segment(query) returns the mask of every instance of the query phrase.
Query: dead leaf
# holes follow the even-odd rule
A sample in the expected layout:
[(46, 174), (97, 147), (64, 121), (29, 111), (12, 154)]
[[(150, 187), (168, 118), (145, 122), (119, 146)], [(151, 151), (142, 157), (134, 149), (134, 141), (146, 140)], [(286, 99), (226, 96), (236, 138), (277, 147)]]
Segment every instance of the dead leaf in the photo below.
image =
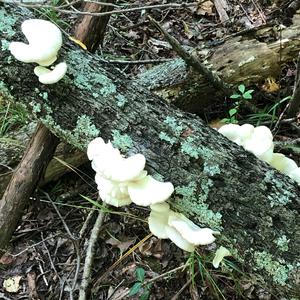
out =
[(0, 259), (0, 264), (4, 265), (8, 265), (15, 261), (14, 257), (8, 254), (4, 254)]
[(280, 85), (277, 83), (276, 82), (274, 78), (270, 77), (266, 79), (264, 85), (262, 87), (263, 90), (268, 93), (272, 93), (276, 92), (280, 89)]
[(19, 291), (20, 285), (20, 281), (22, 277), (23, 276), (17, 275), (16, 276), (8, 278), (3, 281), (3, 286), (4, 290), (5, 290), (10, 293), (15, 293)]
[(71, 36), (68, 36), (69, 39), (77, 44), (82, 48), (85, 50), (87, 50), (87, 47), (84, 43), (77, 39)]
[(129, 247), (135, 243), (136, 239), (131, 239), (127, 241), (124, 241), (124, 242), (112, 237), (110, 239), (106, 240), (106, 243), (116, 247), (119, 248), (120, 252), (122, 253), (126, 251)]
[(203, 3), (202, 3), (198, 6), (197, 13), (199, 15), (206, 15), (210, 16), (214, 15), (213, 11), (214, 3), (211, 1), (207, 1)]

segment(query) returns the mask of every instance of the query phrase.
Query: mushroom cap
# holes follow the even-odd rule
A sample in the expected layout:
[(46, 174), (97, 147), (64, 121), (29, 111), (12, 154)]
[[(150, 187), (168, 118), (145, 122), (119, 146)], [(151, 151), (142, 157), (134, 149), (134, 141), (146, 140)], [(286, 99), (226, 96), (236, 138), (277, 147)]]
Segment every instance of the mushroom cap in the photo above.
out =
[(146, 171), (144, 169), (146, 161), (145, 157), (141, 154), (136, 154), (132, 156), (127, 158), (123, 158), (119, 151), (113, 148), (105, 147), (103, 151), (98, 155), (94, 157), (92, 165), (95, 171), (101, 173), (103, 177), (107, 179), (120, 182), (131, 181), (141, 179), (147, 175)]
[(184, 250), (188, 252), (193, 252), (195, 249), (195, 245), (191, 243), (190, 243), (184, 238), (182, 236), (176, 229), (170, 226), (166, 226), (165, 229), (166, 233), (168, 237), (175, 245)]
[(168, 219), (170, 211), (170, 205), (165, 202), (161, 203), (154, 204), (150, 206), (151, 210), (150, 215), (148, 219), (148, 223), (150, 231), (157, 237), (161, 239), (165, 239), (169, 237), (168, 236), (165, 229), (168, 224)]
[(240, 126), (236, 124), (227, 124), (225, 125), (224, 125), (217, 131), (226, 137), (230, 140), (238, 144), (242, 143), (241, 142), (240, 130)]
[(218, 233), (209, 228), (201, 228), (195, 224), (181, 213), (172, 213), (174, 214), (170, 214), (169, 218), (168, 223), (169, 226), (174, 228), (179, 232), (182, 237), (190, 243), (196, 245), (207, 245), (212, 243), (215, 241), (215, 237), (212, 235)]
[(239, 130), (239, 134), (242, 140), (242, 142), (247, 139), (250, 138), (253, 133), (255, 128), (254, 127), (253, 125), (249, 124), (244, 124), (240, 126)]
[(113, 206), (118, 207), (124, 206), (129, 204), (132, 202), (128, 194), (126, 185), (111, 181), (106, 179), (102, 177), (98, 174), (96, 174), (95, 179), (99, 192), (100, 198), (101, 196), (102, 201)]
[(87, 151), (87, 155), (89, 160), (93, 160), (98, 154), (99, 156), (99, 152), (101, 153), (102, 150), (105, 145), (105, 144), (104, 140), (100, 137), (98, 137), (94, 139), (88, 144)]
[(34, 72), (36, 76), (37, 75), (40, 82), (44, 84), (53, 84), (57, 82), (63, 78), (67, 71), (67, 64), (64, 62), (63, 62), (56, 65), (53, 70), (48, 69), (42, 66), (38, 66), (34, 68)]
[(268, 139), (262, 140), (255, 137), (257, 136), (252, 136), (244, 142), (243, 147), (248, 151), (254, 154), (259, 159), (269, 163), (272, 160), (274, 147), (272, 140)]
[(222, 246), (220, 246), (217, 250), (213, 259), (213, 261), (212, 263), (215, 268), (218, 268), (219, 266), (219, 265), (223, 259), (223, 258), (227, 256), (231, 256), (231, 255), (230, 251), (226, 248)]
[(275, 168), (279, 171), (283, 173), (288, 175), (289, 174), (295, 169), (299, 168), (298, 167), (295, 161), (291, 159), (280, 153), (273, 153), (272, 160), (270, 161), (270, 165)]
[(16, 59), (26, 63), (35, 62), (43, 66), (47, 66), (51, 64), (56, 60), (57, 54), (62, 45), (62, 35), (60, 29), (54, 24), (48, 21), (39, 19), (30, 19), (23, 22), (21, 26), (22, 31), (29, 43), (29, 44), (18, 42), (12, 42), (9, 47), (10, 52)]
[(299, 184), (300, 184), (300, 168), (296, 168), (294, 169), (290, 172), (288, 174), (289, 177), (293, 179)]
[(172, 183), (168, 182), (162, 182), (155, 180), (152, 176), (148, 175), (142, 179), (135, 182), (128, 182), (128, 192), (131, 199), (135, 204), (143, 206), (148, 206), (152, 204), (163, 202), (169, 198), (174, 191), (174, 187)]

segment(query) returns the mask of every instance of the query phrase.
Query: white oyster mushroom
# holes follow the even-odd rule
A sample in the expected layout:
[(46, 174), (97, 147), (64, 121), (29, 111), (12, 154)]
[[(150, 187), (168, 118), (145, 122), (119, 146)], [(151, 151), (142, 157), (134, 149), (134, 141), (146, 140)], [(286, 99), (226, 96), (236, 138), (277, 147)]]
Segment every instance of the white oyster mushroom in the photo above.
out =
[(147, 175), (146, 171), (144, 169), (146, 161), (145, 157), (141, 154), (136, 154), (132, 156), (127, 158), (123, 158), (121, 154), (115, 151), (110, 151), (110, 149), (107, 153), (103, 153), (103, 155), (96, 156), (93, 160), (93, 164), (92, 165), (95, 171), (101, 173), (103, 177), (110, 180), (119, 182), (132, 181), (141, 179)]
[(184, 250), (188, 252), (193, 252), (195, 249), (195, 245), (189, 242), (174, 228), (170, 226), (166, 226), (165, 229), (166, 233), (168, 237), (175, 245)]
[(254, 128), (254, 129), (250, 137), (244, 141), (243, 146), (246, 150), (252, 153), (257, 157), (262, 160), (268, 163), (272, 160), (274, 147), (273, 141), (273, 137), (271, 132), (270, 129), (265, 126), (261, 126)]
[(149, 206), (149, 205), (166, 201), (171, 195), (174, 191), (174, 187), (172, 183), (168, 182), (162, 182), (155, 180), (152, 176), (148, 175), (140, 180), (133, 182), (128, 182), (128, 192), (131, 199), (135, 204), (142, 206)]
[(105, 146), (106, 145), (104, 141), (101, 137), (98, 137), (94, 139), (88, 144), (87, 151), (87, 155), (89, 160), (93, 160), (95, 157), (99, 155), (99, 153), (102, 153), (102, 151)]
[(239, 133), (241, 140), (241, 144), (243, 144), (245, 140), (250, 138), (253, 133), (254, 129), (254, 126), (250, 124), (244, 124), (242, 125), (241, 125), (239, 129)]
[(297, 169), (294, 169), (290, 172), (288, 174), (289, 177), (293, 179), (299, 184), (300, 184), (300, 168), (295, 168)]
[(222, 246), (220, 246), (217, 250), (213, 259), (213, 261), (212, 263), (215, 268), (218, 268), (220, 264), (224, 257), (231, 256), (231, 255), (230, 251), (226, 248)]
[(44, 84), (53, 84), (57, 82), (63, 78), (67, 71), (67, 64), (64, 62), (57, 64), (52, 70), (44, 67), (42, 66), (38, 66), (34, 68), (34, 72), (36, 76), (38, 76), (39, 81)]
[(169, 215), (168, 225), (173, 228), (176, 229), (181, 236), (190, 243), (194, 245), (207, 245), (213, 243), (216, 239), (213, 234), (218, 234), (218, 232), (216, 232), (209, 228), (201, 228), (195, 224), (181, 213), (174, 213)]
[(161, 239), (165, 239), (169, 237), (168, 236), (166, 232), (166, 226), (168, 226), (168, 219), (170, 211), (170, 207), (168, 203), (165, 202), (161, 203), (154, 204), (150, 206), (151, 210), (150, 215), (148, 219), (148, 222), (149, 228), (152, 234)]
[(31, 63), (35, 62), (43, 66), (49, 66), (55, 61), (57, 57), (57, 53), (62, 45), (62, 35), (60, 29), (54, 24), (48, 21), (39, 19), (30, 19), (23, 22), (21, 28), (29, 44), (27, 44), (20, 42), (12, 42), (9, 47), (10, 52), (16, 59), (26, 63)]
[(98, 174), (96, 174), (95, 179), (98, 188), (100, 199), (101, 197), (102, 201), (110, 205), (117, 207), (119, 207), (131, 204), (131, 200), (128, 194), (127, 188), (126, 184), (122, 183), (114, 182), (106, 179), (102, 177)]
[(299, 168), (298, 167), (295, 161), (291, 159), (286, 157), (284, 154), (278, 153), (274, 153), (271, 162), (270, 160), (270, 165), (275, 168), (279, 171), (287, 175), (295, 169)]
[(230, 140), (240, 145), (241, 144), (240, 127), (239, 125), (235, 124), (227, 124), (223, 126), (217, 131), (226, 137)]

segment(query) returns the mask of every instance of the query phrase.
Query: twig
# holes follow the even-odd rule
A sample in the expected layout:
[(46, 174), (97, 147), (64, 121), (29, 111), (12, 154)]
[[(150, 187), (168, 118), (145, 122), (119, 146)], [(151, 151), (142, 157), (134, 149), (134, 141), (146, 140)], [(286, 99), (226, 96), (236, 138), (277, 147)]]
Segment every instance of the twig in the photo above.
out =
[(197, 71), (204, 76), (205, 79), (214, 86), (217, 90), (222, 90), (224, 94), (228, 96), (232, 94), (232, 87), (222, 81), (220, 77), (215, 73), (207, 68), (198, 58), (184, 49), (177, 40), (168, 33), (157, 21), (150, 17), (149, 18), (151, 23), (161, 32), (172, 47), (177, 53), (187, 64), (191, 66)]
[(291, 100), (289, 104), (288, 110), (286, 115), (288, 118), (293, 117), (295, 117), (299, 110), (300, 106), (300, 52), (298, 56), (297, 67), (296, 76), (295, 80), (295, 84), (293, 94)]
[(132, 65), (149, 64), (153, 64), (167, 62), (171, 61), (173, 59), (157, 59), (139, 60), (134, 60), (130, 61), (122, 60), (106, 60), (101, 58), (100, 61), (104, 63), (115, 64), (121, 64)]
[(99, 213), (95, 223), (92, 230), (88, 244), (88, 249), (87, 247), (86, 255), (83, 272), (79, 295), (79, 300), (86, 300), (87, 298), (87, 293), (88, 287), (90, 283), (91, 277), (92, 266), (94, 258), (94, 249), (98, 239), (99, 234), (103, 224), (105, 213), (101, 210)]
[(182, 287), (171, 299), (171, 300), (175, 300), (179, 299), (179, 297), (181, 294), (188, 286), (191, 282), (192, 280), (192, 278), (190, 278)]
[[(172, 8), (181, 9), (185, 9), (185, 8), (199, 5), (199, 3), (195, 2), (193, 3), (180, 3), (182, 4), (176, 3), (162, 4), (143, 6), (122, 9), (105, 12), (98, 13), (92, 12), (73, 11), (71, 10), (61, 9), (60, 7), (50, 6), (50, 8), (64, 14), (86, 15), (91, 16), (105, 16), (115, 14), (120, 14), (137, 11), (155, 9)], [(15, 4), (26, 7), (31, 8), (49, 8), (49, 5), (46, 6), (42, 4), (38, 4), (30, 5), (18, 2), (15, 2)], [(0, 0), (1, 3), (4, 0)]]

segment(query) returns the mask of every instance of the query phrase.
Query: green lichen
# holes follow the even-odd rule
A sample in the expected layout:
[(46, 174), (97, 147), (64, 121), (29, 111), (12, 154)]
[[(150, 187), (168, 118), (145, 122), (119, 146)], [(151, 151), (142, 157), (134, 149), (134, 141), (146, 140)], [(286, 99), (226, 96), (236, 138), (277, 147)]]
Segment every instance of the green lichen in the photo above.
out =
[(8, 50), (9, 48), (10, 42), (6, 40), (2, 39), (1, 42), (1, 50), (4, 51)]
[(197, 191), (197, 184), (194, 182), (189, 183), (187, 186), (179, 186), (175, 188), (176, 195), (175, 200), (175, 207), (180, 208), (180, 211), (185, 214), (191, 216), (200, 223), (207, 225), (214, 229), (221, 230), (222, 228), (222, 216), (219, 212), (215, 212), (209, 209), (209, 204), (205, 203), (208, 198), (210, 187), (212, 187), (213, 183), (210, 179), (206, 178), (201, 181), (201, 191), (199, 194)]
[(66, 55), (66, 59), (69, 63), (69, 69), (68, 73), (74, 75), (74, 83), (77, 88), (88, 90), (95, 98), (101, 95), (104, 97), (115, 94), (116, 92), (116, 87), (112, 80), (104, 74), (97, 72), (91, 72), (90, 70), (91, 60), (86, 56), (82, 56), (82, 51), (78, 50), (69, 51)]
[(117, 94), (115, 98), (117, 102), (116, 102), (118, 107), (123, 108), (128, 101), (127, 100), (123, 95), (119, 94)]
[(221, 173), (221, 171), (218, 165), (212, 164), (208, 163), (210, 162), (205, 162), (203, 168), (203, 173), (209, 176), (213, 176), (217, 175)]
[(196, 183), (195, 182), (191, 182), (186, 186), (179, 186), (175, 188), (175, 191), (177, 195), (180, 195), (186, 198), (190, 198), (194, 197), (197, 187)]
[(13, 37), (15, 34), (15, 32), (13, 28), (16, 22), (17, 22), (17, 18), (10, 14), (7, 14), (2, 8), (0, 11), (0, 21), (1, 19), (0, 26), (0, 31), (2, 35), (6, 35), (9, 39)]
[[(85, 115), (79, 116), (76, 123), (76, 127), (72, 130), (62, 129), (55, 121), (51, 115), (51, 109), (52, 108), (48, 107), (49, 113), (43, 118), (41, 118), (41, 121), (55, 133), (60, 136), (65, 137), (63, 138), (71, 144), (80, 149), (85, 150), (89, 142), (96, 137), (99, 136), (100, 132), (91, 121), (90, 117)], [(47, 104), (43, 107), (47, 112)]]
[(282, 235), (282, 236), (278, 238), (274, 241), (275, 243), (282, 252), (288, 251), (289, 247), (288, 245), (290, 241), (291, 240), (287, 239), (287, 236), (286, 235)]
[(193, 138), (189, 137), (187, 137), (185, 141), (181, 143), (181, 152), (188, 155), (189, 156), (193, 158), (194, 158), (198, 159), (200, 154), (198, 147), (194, 145), (193, 140)]
[(169, 143), (172, 145), (176, 143), (177, 142), (177, 138), (169, 136), (168, 134), (164, 132), (160, 132), (159, 137), (160, 139)]
[(163, 123), (167, 125), (166, 131), (169, 131), (167, 132), (163, 131), (159, 133), (159, 137), (160, 139), (169, 143), (172, 145), (176, 143), (179, 139), (185, 127), (179, 122), (178, 122), (175, 118), (167, 116), (163, 122)]
[(278, 206), (283, 206), (287, 204), (288, 203), (292, 202), (295, 196), (294, 192), (290, 188), (286, 188), (286, 187), (282, 181), (276, 178), (274, 170), (270, 170), (265, 173), (265, 182), (272, 185), (275, 189), (274, 188), (272, 192), (268, 194), (268, 198), (270, 201), (270, 205), (271, 207)]
[(283, 286), (287, 284), (286, 283), (289, 278), (289, 273), (293, 270), (293, 266), (291, 265), (284, 265), (281, 263), (275, 260), (271, 254), (265, 251), (260, 252), (257, 250), (254, 254), (254, 258), (256, 265), (255, 269), (260, 270), (264, 270), (269, 274), (267, 275), (271, 276), (274, 282)]
[(43, 92), (39, 93), (39, 95), (42, 99), (47, 100), (48, 100), (48, 93), (46, 92)]
[(33, 102), (31, 102), (29, 103), (32, 108), (32, 112), (35, 114), (40, 113), (41, 111), (41, 104), (39, 103)]
[(133, 147), (133, 142), (129, 135), (125, 134), (121, 134), (118, 130), (112, 130), (112, 138), (113, 136), (112, 144), (116, 147), (122, 151), (127, 151)]

